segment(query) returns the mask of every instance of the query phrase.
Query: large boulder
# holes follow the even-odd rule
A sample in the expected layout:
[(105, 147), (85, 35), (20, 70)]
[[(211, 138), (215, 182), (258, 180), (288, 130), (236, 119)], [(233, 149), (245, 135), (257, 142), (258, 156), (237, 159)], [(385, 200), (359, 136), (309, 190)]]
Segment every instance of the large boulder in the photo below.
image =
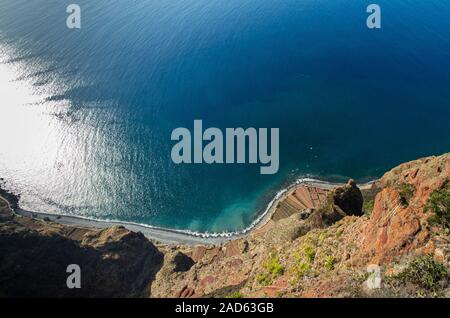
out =
[(364, 214), (362, 210), (363, 204), (363, 198), (362, 194), (360, 190), (357, 186), (354, 180), (350, 179), (347, 184), (341, 187), (336, 188), (333, 192), (333, 204), (340, 208), (346, 215), (351, 215), (360, 216)]

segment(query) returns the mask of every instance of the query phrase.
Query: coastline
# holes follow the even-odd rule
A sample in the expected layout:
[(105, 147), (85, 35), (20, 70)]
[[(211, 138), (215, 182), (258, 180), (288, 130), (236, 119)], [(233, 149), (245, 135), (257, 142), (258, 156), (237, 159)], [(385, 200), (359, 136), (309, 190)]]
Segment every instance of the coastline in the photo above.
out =
[[(18, 204), (20, 196), (14, 195), (4, 190), (0, 191), (0, 198), (7, 202), (13, 211), (18, 215), (49, 221), (70, 226), (86, 228), (96, 228), (101, 229), (113, 226), (122, 226), (131, 231), (140, 232), (149, 239), (160, 243), (178, 245), (178, 244), (193, 245), (220, 245), (229, 241), (241, 238), (251, 234), (254, 231), (263, 227), (268, 223), (276, 209), (279, 202), (283, 201), (294, 191), (299, 187), (306, 185), (313, 186), (324, 189), (331, 189), (343, 184), (341, 183), (334, 183), (312, 178), (301, 178), (294, 183), (279, 191), (269, 203), (263, 213), (251, 223), (248, 227), (241, 231), (237, 232), (211, 233), (202, 233), (186, 230), (182, 230), (159, 227), (131, 222), (115, 220), (100, 220), (83, 217), (24, 210)], [(371, 185), (374, 181), (359, 185), (361, 188)]]
[[(352, 181), (338, 191), (330, 189), (334, 184), (301, 179), (276, 195), (264, 218), (257, 223), (263, 228), (252, 230), (249, 235), (218, 245), (159, 244), (138, 233), (116, 226), (106, 229), (98, 229), (99, 223), (90, 223), (94, 228), (66, 226), (59, 223), (18, 216), (5, 201), (0, 200), (1, 235), (0, 249), (7, 258), (2, 262), (3, 294), (10, 297), (23, 297), (32, 294), (38, 297), (95, 297), (212, 298), (285, 298), (330, 297), (334, 298), (419, 297), (446, 297), (450, 295), (448, 271), (450, 262), (450, 241), (446, 223), (430, 223), (433, 211), (423, 211), (426, 203), (433, 193), (448, 194), (446, 187), (450, 174), (450, 154), (437, 157), (428, 157), (402, 164), (390, 170), (374, 183), (364, 183), (358, 191)], [(382, 279), (388, 282), (375, 291), (367, 289), (366, 281), (359, 278), (367, 273), (368, 264), (379, 264)], [(71, 289), (66, 286), (68, 264), (80, 264), (85, 278), (83, 288)], [(394, 280), (392, 275), (403, 275), (412, 271), (416, 273), (419, 267), (427, 277), (439, 272), (431, 281), (433, 287), (426, 287), (415, 280)], [(408, 206), (403, 205), (400, 186), (414, 189), (412, 196), (407, 199)], [(377, 201), (372, 210), (363, 208), (365, 203)], [(307, 271), (299, 263), (307, 263)]]

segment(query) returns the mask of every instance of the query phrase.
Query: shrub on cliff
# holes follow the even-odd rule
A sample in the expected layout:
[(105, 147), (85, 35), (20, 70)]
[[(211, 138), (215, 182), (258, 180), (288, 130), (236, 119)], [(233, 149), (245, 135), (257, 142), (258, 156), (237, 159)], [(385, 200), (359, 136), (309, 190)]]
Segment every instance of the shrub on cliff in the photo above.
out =
[(446, 267), (440, 263), (435, 261), (431, 256), (421, 256), (412, 261), (404, 271), (396, 277), (403, 283), (411, 283), (421, 287), (427, 290), (433, 291), (437, 291), (441, 287), (443, 287), (439, 285), (442, 283), (446, 284), (448, 279), (448, 275)]
[(433, 191), (429, 197), (424, 207), (424, 211), (426, 212), (430, 211), (434, 214), (429, 218), (429, 222), (443, 225), (446, 228), (450, 228), (450, 185), (448, 184), (442, 189)]
[(244, 297), (242, 293), (238, 291), (234, 291), (236, 292), (233, 292), (226, 297), (227, 298), (232, 298), (239, 299)]
[(335, 269), (335, 265), (336, 261), (335, 257), (331, 255), (326, 255), (324, 259), (324, 265), (327, 270), (331, 271)]
[(367, 200), (369, 201), (364, 201), (363, 208), (364, 214), (368, 217), (370, 217), (372, 213), (374, 206), (374, 200)]
[(405, 207), (408, 207), (411, 199), (414, 196), (415, 190), (414, 186), (410, 184), (406, 183), (401, 183), (398, 187), (397, 185), (397, 189), (400, 195), (401, 204)]

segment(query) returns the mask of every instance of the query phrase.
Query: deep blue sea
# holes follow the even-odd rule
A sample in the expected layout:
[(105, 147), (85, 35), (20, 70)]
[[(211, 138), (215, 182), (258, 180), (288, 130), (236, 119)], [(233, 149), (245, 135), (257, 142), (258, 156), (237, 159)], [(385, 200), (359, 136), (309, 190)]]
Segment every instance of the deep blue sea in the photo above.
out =
[[(243, 230), (263, 211), (276, 192), (300, 177), (311, 176), (339, 182), (351, 176), (361, 182), (376, 178), (399, 163), (421, 157), (450, 151), (450, 4), (448, 0), (162, 0), (0, 0), (0, 175), (4, 180), (1, 186), (21, 194), (22, 208), (101, 219), (112, 219), (194, 231), (221, 232)], [(274, 175), (259, 175), (259, 165), (175, 165), (170, 158), (172, 130), (178, 127), (192, 128), (194, 119), (202, 119), (205, 127), (263, 127), (280, 129), (280, 171)], [(382, 8), (382, 29), (373, 31), (366, 27), (366, 7), (374, 1)], [(66, 6), (73, 2), (81, 6), (82, 29), (72, 31), (66, 27)]]

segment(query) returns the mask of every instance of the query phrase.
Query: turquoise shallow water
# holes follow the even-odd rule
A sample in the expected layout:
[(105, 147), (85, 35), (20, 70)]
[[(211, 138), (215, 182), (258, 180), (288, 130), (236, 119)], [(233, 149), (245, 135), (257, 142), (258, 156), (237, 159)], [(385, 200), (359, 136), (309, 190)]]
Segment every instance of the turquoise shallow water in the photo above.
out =
[[(0, 174), (5, 180), (4, 187), (21, 194), (21, 205), (27, 209), (103, 219), (113, 219), (180, 229), (215, 232), (241, 230), (250, 224), (279, 190), (297, 178), (307, 175), (338, 181), (351, 177), (364, 181), (380, 176), (383, 172), (401, 162), (450, 150), (450, 9), (446, 1), (395, 0), (378, 2), (382, 9), (382, 30), (368, 30), (365, 25), (367, 3), (363, 1), (326, 0), (308, 1), (207, 0), (76, 1), (82, 7), (82, 30), (68, 30), (65, 26), (67, 2), (53, 0), (0, 0), (0, 117), (1, 121)], [(205, 126), (226, 127), (280, 127), (280, 171), (275, 175), (260, 175), (258, 165), (174, 165), (170, 158), (170, 132), (178, 126), (192, 127), (194, 119), (202, 119)]]

